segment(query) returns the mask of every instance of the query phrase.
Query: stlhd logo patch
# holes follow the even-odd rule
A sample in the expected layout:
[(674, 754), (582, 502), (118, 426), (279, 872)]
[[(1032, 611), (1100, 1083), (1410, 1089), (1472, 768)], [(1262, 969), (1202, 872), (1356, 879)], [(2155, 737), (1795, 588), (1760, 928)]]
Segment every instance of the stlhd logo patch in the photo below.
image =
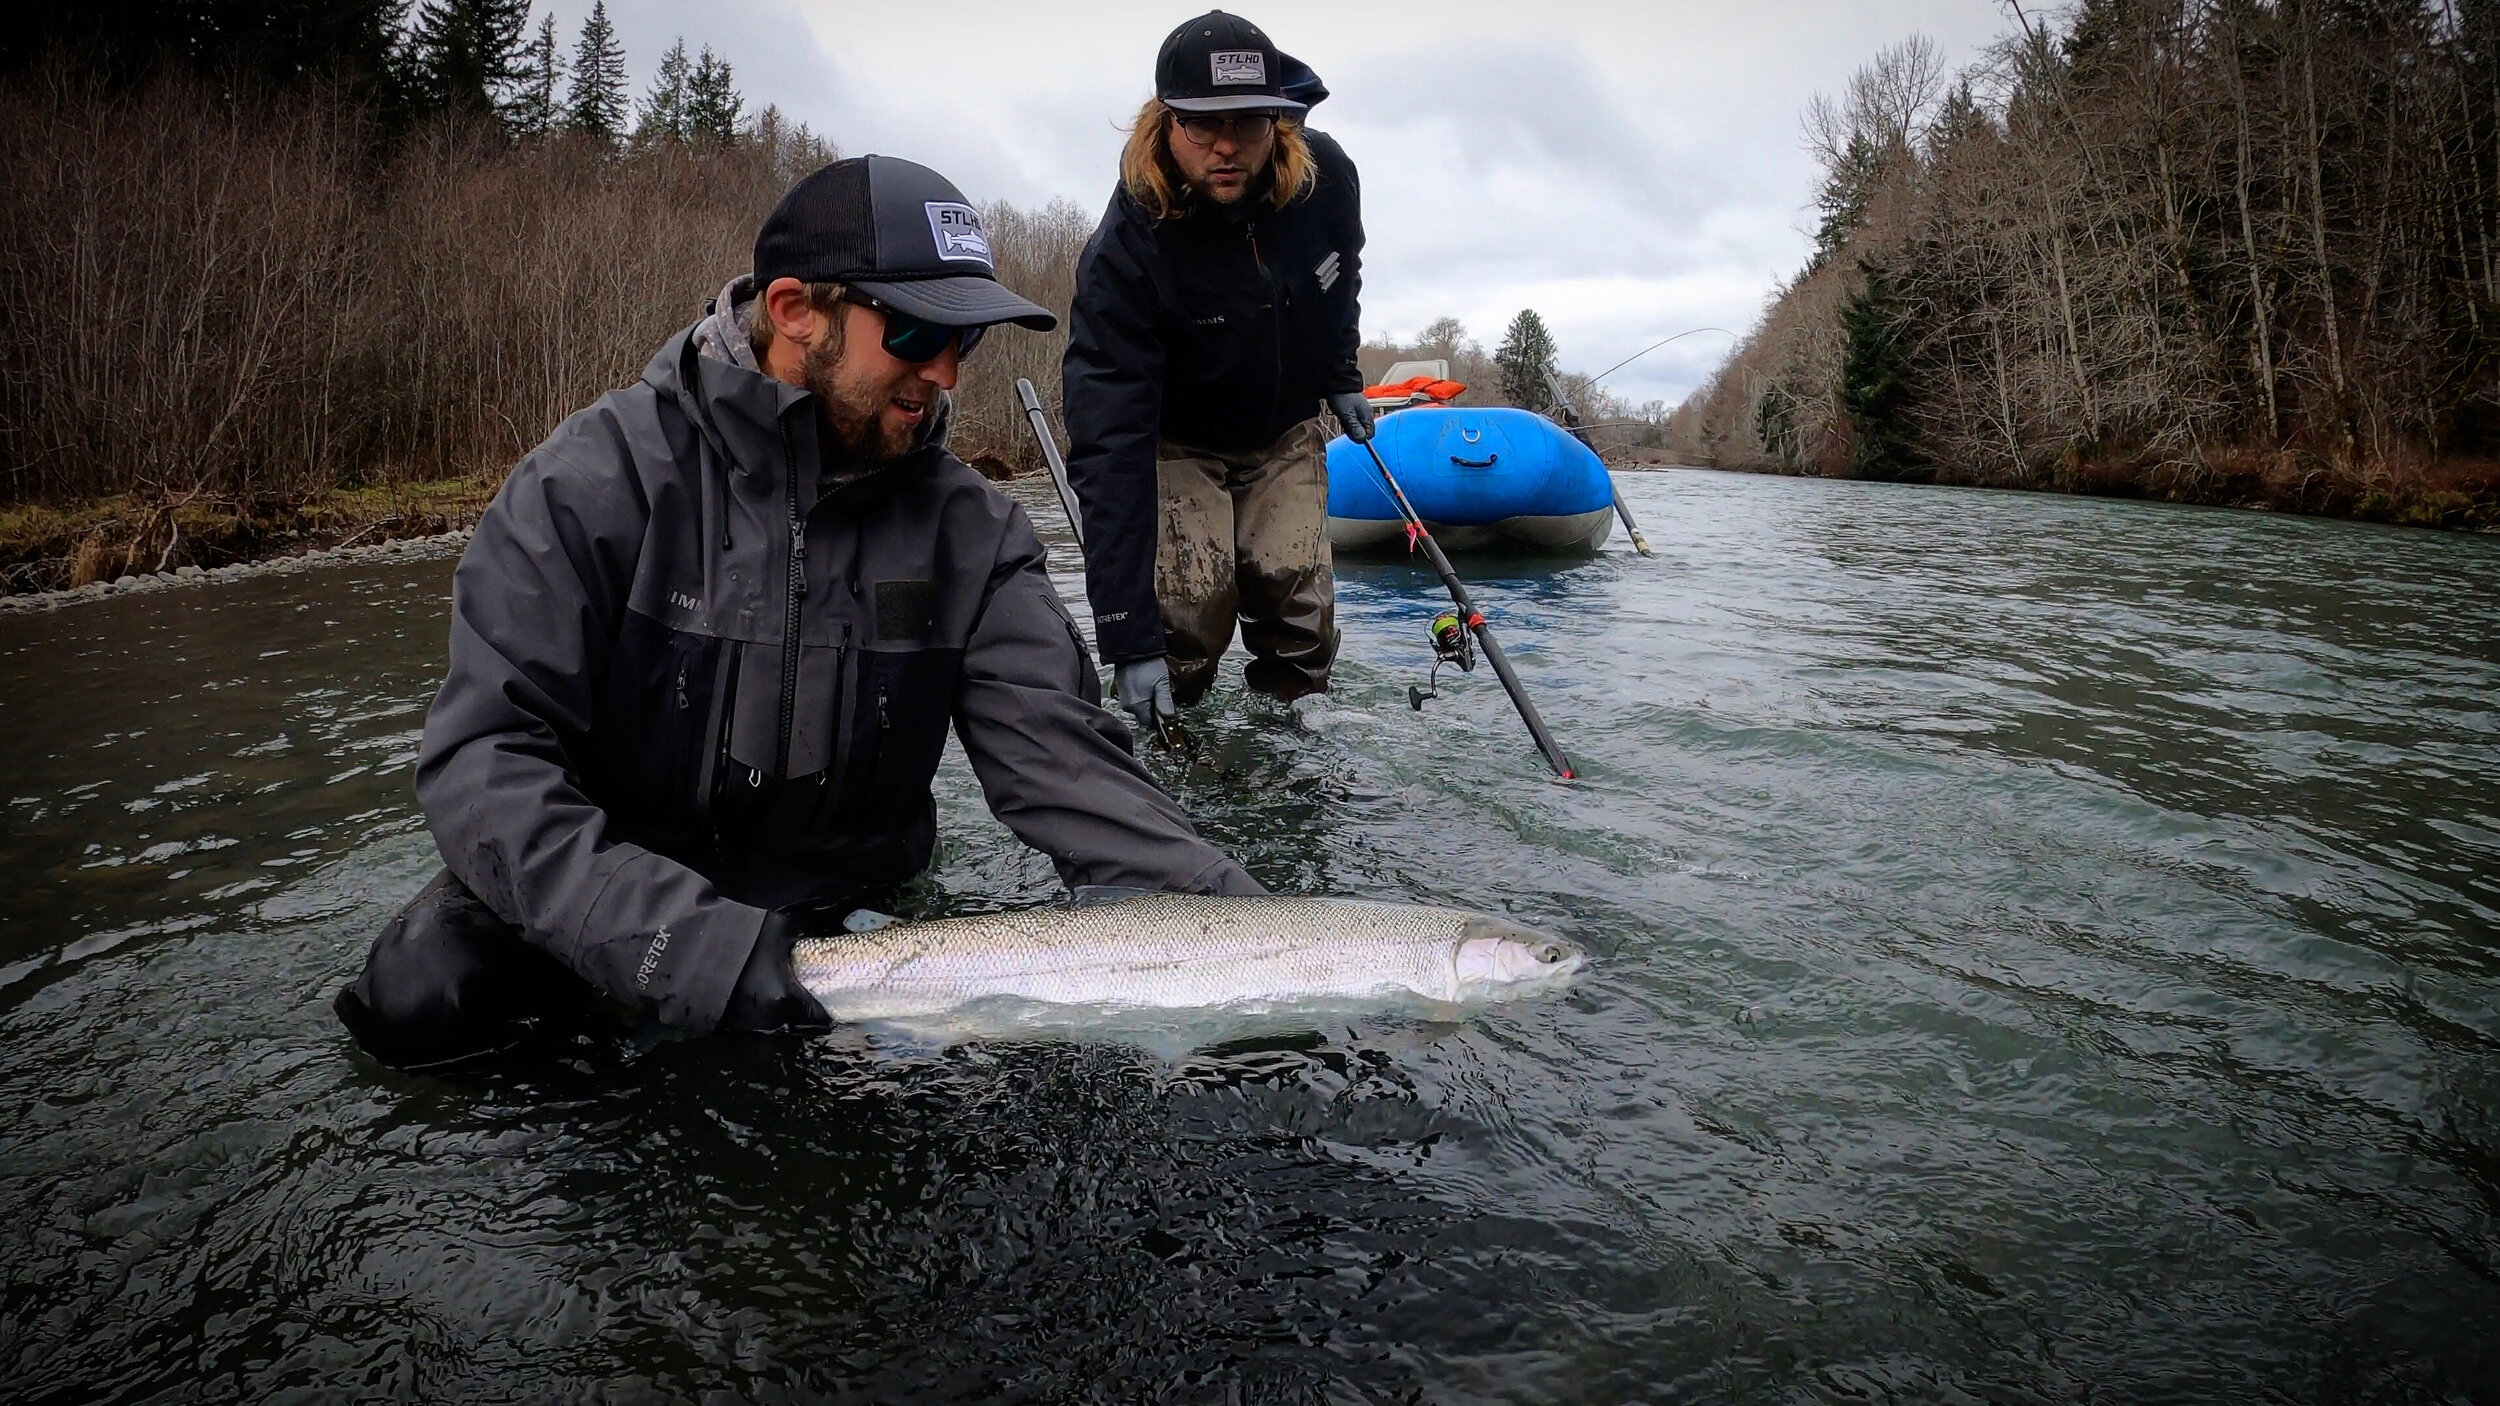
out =
[(943, 260), (975, 262), (987, 267), (992, 264), (992, 253), (978, 214), (972, 207), (961, 203), (931, 201), (925, 205), (938, 255)]
[(1263, 85), (1267, 82), (1264, 51), (1215, 51), (1211, 53), (1212, 82), (1217, 85)]

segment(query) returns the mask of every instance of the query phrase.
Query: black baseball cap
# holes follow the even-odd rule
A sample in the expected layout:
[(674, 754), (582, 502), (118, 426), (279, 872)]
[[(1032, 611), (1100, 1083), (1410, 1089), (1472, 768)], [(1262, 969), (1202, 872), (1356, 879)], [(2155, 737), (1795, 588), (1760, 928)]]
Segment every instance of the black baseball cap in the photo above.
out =
[(789, 190), (766, 219), (755, 241), (753, 274), (759, 291), (785, 276), (808, 282), (842, 282), (909, 315), (942, 325), (964, 327), (1010, 322), (1041, 332), (1057, 326), (1056, 315), (1006, 289), (997, 279), (992, 253), (979, 212), (950, 181), (929, 168), (901, 158), (871, 155), (833, 162), (804, 177)]
[(1155, 73), (1156, 97), (1167, 107), (1184, 113), (1266, 112), (1298, 117), (1327, 96), (1327, 90), (1307, 66), (1278, 50), (1257, 26), (1241, 17), (1216, 10), (1181, 24), (1168, 35), (1158, 54)]

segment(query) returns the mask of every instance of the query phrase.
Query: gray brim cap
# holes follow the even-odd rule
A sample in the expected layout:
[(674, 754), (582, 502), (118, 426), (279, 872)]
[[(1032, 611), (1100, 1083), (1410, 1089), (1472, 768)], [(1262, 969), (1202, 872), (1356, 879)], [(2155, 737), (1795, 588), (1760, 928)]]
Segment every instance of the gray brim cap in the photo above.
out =
[(1057, 316), (999, 284), (981, 214), (950, 181), (924, 165), (892, 157), (872, 155), (831, 163), (795, 184), (768, 218), (756, 242), (754, 272), (759, 289), (784, 276), (807, 282), (841, 282), (906, 314), (943, 325), (963, 327), (1010, 323), (1045, 332), (1057, 326)]
[(1005, 288), (993, 279), (967, 276), (893, 281), (854, 279), (850, 286), (906, 314), (941, 325), (965, 327), (1009, 323), (1043, 332), (1057, 327), (1056, 315)]
[(1307, 105), (1279, 97), (1245, 94), (1215, 97), (1162, 99), (1164, 106), (1178, 112), (1194, 114), (1216, 114), (1242, 112), (1266, 112), (1285, 117), (1299, 117), (1308, 111)]

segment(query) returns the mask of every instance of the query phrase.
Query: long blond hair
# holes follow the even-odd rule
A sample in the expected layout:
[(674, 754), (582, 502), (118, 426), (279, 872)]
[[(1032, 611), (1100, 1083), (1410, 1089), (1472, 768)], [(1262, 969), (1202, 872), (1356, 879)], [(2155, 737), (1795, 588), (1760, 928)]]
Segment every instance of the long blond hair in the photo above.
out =
[[(1159, 99), (1147, 98), (1128, 134), (1121, 158), (1121, 179), (1128, 192), (1155, 220), (1162, 220), (1178, 213), (1190, 190), (1171, 155), (1168, 116), (1174, 112)], [(1315, 158), (1297, 120), (1281, 116), (1276, 119), (1274, 145), (1269, 166), (1270, 185), (1267, 200), (1279, 209), (1307, 195), (1316, 183), (1318, 172)]]

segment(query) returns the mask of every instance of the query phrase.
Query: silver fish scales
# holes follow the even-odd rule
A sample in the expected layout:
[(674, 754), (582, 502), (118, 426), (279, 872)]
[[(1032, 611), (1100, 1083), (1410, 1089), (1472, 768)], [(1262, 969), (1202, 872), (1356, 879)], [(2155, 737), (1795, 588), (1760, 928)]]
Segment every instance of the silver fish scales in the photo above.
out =
[(793, 951), (795, 974), (837, 1021), (903, 1021), (939, 1017), (983, 1003), (1138, 1011), (1253, 1011), (1411, 1001), (1443, 1006), (1475, 1005), (1558, 989), (1581, 967), (1585, 955), (1573, 945), (1508, 921), (1457, 909), (1347, 899), (1150, 894), (1108, 902), (1039, 908), (892, 926), (866, 933), (804, 940)]

